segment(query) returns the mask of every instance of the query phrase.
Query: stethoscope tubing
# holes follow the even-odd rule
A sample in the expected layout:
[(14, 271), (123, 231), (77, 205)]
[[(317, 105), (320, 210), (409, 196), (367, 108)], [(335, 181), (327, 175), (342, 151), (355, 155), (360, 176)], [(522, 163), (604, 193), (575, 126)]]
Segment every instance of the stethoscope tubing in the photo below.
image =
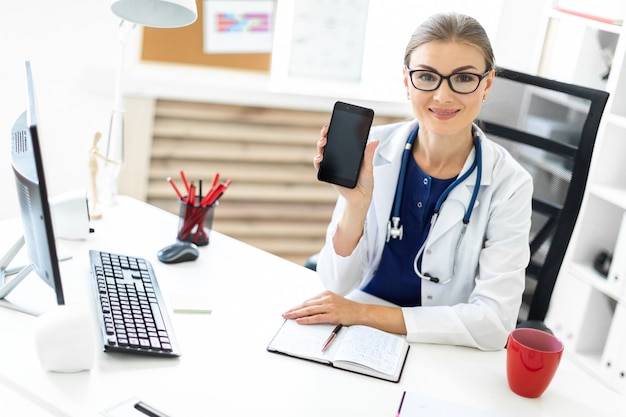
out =
[[(470, 168), (447, 187), (436, 202), (428, 233), (428, 237), (435, 226), (440, 211), (443, 204), (452, 190), (466, 179), (476, 170), (476, 180), (470, 201), (463, 218), (463, 228), (460, 233), (455, 249), (453, 260), (453, 276), (455, 271), (457, 255), (474, 207), (475, 205), (482, 177), (482, 149), (479, 135), (474, 126), (472, 130), (475, 153), (475, 158)], [(402, 240), (403, 230), (400, 217), (400, 210), (406, 173), (408, 163), (412, 148), (413, 143), (417, 136), (418, 126), (408, 138), (404, 148), (402, 159), (399, 179), (394, 200), (393, 213), (388, 225), (387, 238), (388, 242), (390, 238)], [(427, 237), (419, 249), (414, 259), (414, 272), (419, 278), (431, 281), (431, 282), (445, 284), (450, 282), (452, 278), (441, 282), (439, 278), (426, 273), (422, 273), (418, 267), (419, 259), (423, 253), (428, 239)]]

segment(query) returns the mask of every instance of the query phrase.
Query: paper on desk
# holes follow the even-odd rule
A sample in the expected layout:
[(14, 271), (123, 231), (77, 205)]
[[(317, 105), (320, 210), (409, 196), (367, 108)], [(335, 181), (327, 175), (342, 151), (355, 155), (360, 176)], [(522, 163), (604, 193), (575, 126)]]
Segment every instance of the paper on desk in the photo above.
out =
[(173, 312), (178, 313), (205, 314), (211, 314), (212, 310), (211, 309), (209, 300), (207, 296), (203, 294), (184, 292), (169, 292), (170, 300)]
[(409, 391), (405, 391), (402, 396), (399, 409), (396, 417), (448, 417), (452, 416), (475, 417), (505, 417), (504, 415), (496, 414), (482, 410), (467, 407), (462, 405), (425, 396)]

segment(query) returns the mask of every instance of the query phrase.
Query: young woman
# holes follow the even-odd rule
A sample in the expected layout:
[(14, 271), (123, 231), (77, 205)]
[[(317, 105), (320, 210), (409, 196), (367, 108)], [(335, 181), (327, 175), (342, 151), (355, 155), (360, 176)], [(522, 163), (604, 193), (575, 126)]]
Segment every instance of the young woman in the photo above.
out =
[[(407, 336), (410, 342), (438, 343), (470, 346), (485, 350), (503, 349), (508, 333), (516, 326), (529, 256), (529, 235), (531, 212), (532, 178), (504, 149), (493, 142), (473, 123), (489, 93), (495, 76), (495, 62), (490, 42), (482, 26), (474, 18), (455, 13), (434, 15), (418, 27), (407, 45), (404, 63), (404, 83), (415, 117), (413, 121), (372, 128), (357, 186), (353, 189), (335, 186), (340, 195), (328, 229), (326, 243), (319, 256), (317, 270), (327, 290), (284, 313), (285, 319), (293, 319), (302, 324), (331, 323), (347, 325), (362, 324)], [(319, 168), (328, 129), (326, 125), (322, 129), (314, 164)]]

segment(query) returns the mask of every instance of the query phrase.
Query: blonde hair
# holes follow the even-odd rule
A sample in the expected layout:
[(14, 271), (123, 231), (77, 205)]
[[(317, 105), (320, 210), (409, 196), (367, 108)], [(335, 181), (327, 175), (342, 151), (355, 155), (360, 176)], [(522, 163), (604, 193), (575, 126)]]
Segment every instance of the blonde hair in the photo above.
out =
[(458, 13), (452, 12), (436, 14), (430, 17), (417, 27), (406, 46), (404, 64), (408, 69), (410, 62), (410, 58), (413, 51), (423, 44), (434, 41), (453, 42), (458, 42), (472, 45), (481, 51), (485, 58), (486, 70), (490, 70), (495, 68), (495, 58), (490, 40), (481, 24), (475, 19), (469, 16)]

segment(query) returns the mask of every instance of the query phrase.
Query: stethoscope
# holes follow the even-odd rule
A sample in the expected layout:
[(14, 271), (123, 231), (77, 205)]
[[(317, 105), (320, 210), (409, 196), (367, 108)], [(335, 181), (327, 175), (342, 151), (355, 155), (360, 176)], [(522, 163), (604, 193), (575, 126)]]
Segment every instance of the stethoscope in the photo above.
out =
[[(456, 264), (456, 260), (459, 248), (476, 201), (480, 185), (482, 173), (482, 154), (480, 138), (477, 129), (473, 126), (472, 131), (475, 153), (475, 158), (470, 168), (447, 187), (436, 202), (433, 215), (431, 219), (428, 235), (432, 232), (436, 222), (443, 203), (453, 189), (471, 175), (474, 170), (477, 172), (476, 179), (470, 203), (463, 218), (463, 227), (460, 233), (456, 246), (453, 261), (453, 266), (452, 275), (454, 275)], [(392, 217), (388, 222), (387, 233), (387, 242), (391, 239), (397, 239), (401, 240), (403, 236), (403, 228), (400, 217), (400, 211), (403, 193), (405, 179), (409, 158), (412, 153), (412, 145), (418, 134), (418, 128), (416, 128), (409, 137), (404, 147), (399, 177), (394, 202)], [(419, 270), (418, 262), (425, 249), (427, 239), (426, 239), (415, 256), (413, 264), (415, 273), (418, 277), (435, 283), (439, 283), (440, 279), (427, 273), (423, 273)], [(451, 278), (440, 283), (444, 284), (450, 282)]]

